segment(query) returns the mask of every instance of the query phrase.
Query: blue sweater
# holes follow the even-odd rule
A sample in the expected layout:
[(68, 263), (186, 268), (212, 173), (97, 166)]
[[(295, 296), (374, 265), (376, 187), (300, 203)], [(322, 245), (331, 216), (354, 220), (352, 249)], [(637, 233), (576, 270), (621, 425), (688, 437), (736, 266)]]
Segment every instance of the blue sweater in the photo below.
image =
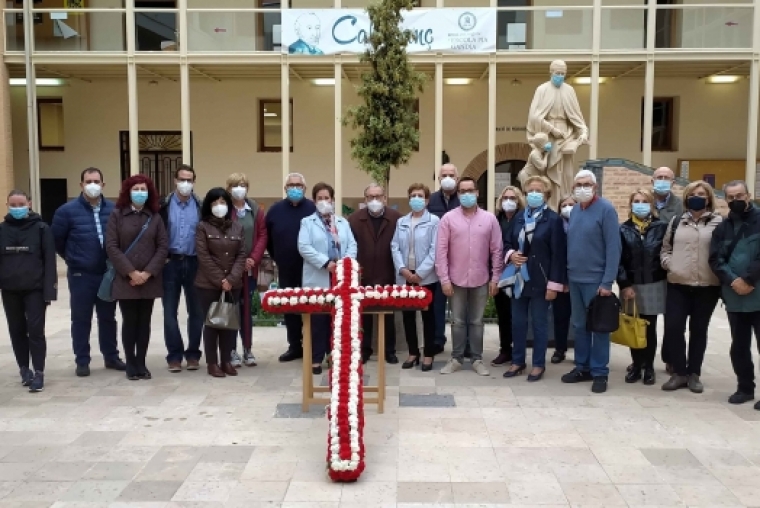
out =
[(570, 282), (589, 284), (596, 284), (605, 289), (610, 290), (616, 278), (621, 257), (621, 243), (617, 213), (613, 205), (606, 199), (600, 197), (584, 210), (579, 203), (575, 205), (570, 216), (567, 234), (567, 256), (568, 278)]
[(291, 201), (284, 199), (272, 205), (266, 215), (266, 226), (268, 234), (268, 244), (267, 249), (281, 271), (284, 270), (293, 271), (300, 274), (303, 266), (303, 260), (298, 250), (298, 237), (302, 219), (316, 213), (316, 207), (313, 201), (304, 198), (297, 205), (293, 205)]

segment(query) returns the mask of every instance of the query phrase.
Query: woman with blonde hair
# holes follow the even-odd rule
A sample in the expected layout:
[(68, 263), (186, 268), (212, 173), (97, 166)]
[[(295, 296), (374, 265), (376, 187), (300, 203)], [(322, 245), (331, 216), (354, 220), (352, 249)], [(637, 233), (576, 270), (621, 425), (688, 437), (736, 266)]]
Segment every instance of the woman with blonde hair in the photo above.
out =
[[(720, 283), (708, 264), (712, 233), (724, 218), (715, 211), (715, 195), (712, 187), (706, 182), (699, 180), (689, 184), (683, 191), (683, 214), (672, 219), (665, 233), (660, 259), (663, 267), (668, 273), (668, 281), (665, 311), (665, 325), (663, 346), (667, 351), (667, 357), (671, 362), (672, 376), (661, 388), (667, 392), (687, 387), (694, 393), (702, 393), (704, 388), (700, 380), (701, 368), (707, 345), (707, 333), (711, 317), (720, 296)], [(687, 318), (689, 322), (689, 343), (687, 352), (685, 333)]]
[(648, 189), (636, 189), (629, 198), (630, 216), (620, 227), (622, 251), (617, 280), (621, 297), (625, 301), (624, 309), (630, 314), (635, 310), (639, 313), (640, 317), (648, 321), (646, 332), (647, 346), (643, 349), (630, 349), (633, 363), (625, 377), (626, 383), (634, 383), (643, 378), (644, 385), (653, 385), (656, 380), (653, 364), (657, 348), (657, 315), (665, 313), (667, 282), (667, 274), (660, 264), (660, 255), (665, 234), (668, 224), (658, 219), (654, 197)]
[[(500, 366), (512, 361), (512, 331), (511, 302), (509, 296), (503, 291), (499, 291), (494, 298), (494, 302), (497, 313), (500, 347), (499, 355), (491, 362), (491, 366)], [(510, 236), (517, 216), (525, 207), (524, 196), (520, 189), (508, 184), (497, 198), (496, 214), (502, 233), (502, 237), (505, 242)]]

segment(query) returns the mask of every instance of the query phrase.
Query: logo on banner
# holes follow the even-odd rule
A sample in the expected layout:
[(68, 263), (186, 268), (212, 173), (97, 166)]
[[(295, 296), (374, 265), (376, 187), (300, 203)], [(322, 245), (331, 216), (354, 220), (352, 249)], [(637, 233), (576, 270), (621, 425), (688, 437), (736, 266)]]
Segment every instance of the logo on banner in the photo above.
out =
[(288, 50), (289, 54), (323, 55), (324, 53), (319, 47), (321, 35), (321, 22), (318, 16), (314, 12), (301, 14), (295, 21), (294, 26), (294, 31), (299, 40), (288, 46)]
[(477, 18), (473, 14), (469, 12), (464, 12), (459, 18), (458, 23), (460, 28), (464, 31), (469, 31), (473, 29), (477, 24)]

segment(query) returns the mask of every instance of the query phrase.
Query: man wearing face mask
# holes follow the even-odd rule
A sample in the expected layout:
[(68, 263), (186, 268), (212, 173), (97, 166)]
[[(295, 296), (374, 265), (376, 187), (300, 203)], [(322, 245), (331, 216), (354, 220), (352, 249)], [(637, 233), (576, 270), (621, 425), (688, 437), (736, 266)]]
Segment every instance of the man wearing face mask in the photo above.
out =
[[(286, 198), (273, 204), (267, 212), (265, 222), (268, 238), (267, 250), (277, 265), (279, 277), (279, 288), (294, 288), (303, 286), (303, 259), (298, 249), (298, 237), (302, 219), (316, 213), (316, 207), (314, 202), (304, 197), (306, 186), (305, 177), (299, 173), (291, 173), (285, 178), (284, 187)], [(303, 357), (302, 343), (303, 339), (302, 326), (302, 319), (300, 314), (285, 314), (284, 317), (287, 334), (288, 350), (279, 357), (279, 362), (289, 362)]]
[[(347, 219), (357, 243), (358, 251), (357, 259), (362, 269), (361, 278), (361, 285), (392, 285), (396, 283), (396, 271), (393, 263), (391, 245), (400, 213), (393, 209), (387, 208), (387, 199), (383, 186), (372, 183), (364, 191), (366, 207), (355, 212)], [(386, 351), (377, 354), (385, 354), (386, 362), (392, 364), (399, 363), (395, 351), (396, 338), (394, 317), (392, 313), (384, 316), (386, 338), (385, 343)], [(373, 353), (372, 344), (374, 329), (372, 315), (364, 315), (362, 320), (364, 333), (362, 348), (362, 356), (365, 364)]]
[[(728, 218), (717, 226), (712, 236), (710, 250), (710, 267), (720, 280), (722, 296), (728, 316), (732, 339), (730, 354), (732, 365), (738, 381), (737, 391), (728, 399), (731, 404), (743, 404), (755, 398), (755, 378), (752, 357), (752, 332), (754, 328), (756, 339), (760, 328), (760, 291), (756, 291), (755, 287), (760, 280), (760, 250), (758, 240), (760, 236), (760, 211), (751, 201), (751, 195), (744, 181), (736, 180), (726, 184), (723, 189), (730, 211)], [(753, 407), (760, 411), (760, 401)]]
[(672, 170), (667, 167), (659, 167), (653, 174), (652, 179), (653, 189), (655, 197), (655, 205), (657, 209), (660, 220), (669, 224), (673, 217), (680, 217), (683, 212), (683, 208), (681, 200), (671, 192), (672, 186), (675, 176)]
[(67, 267), (67, 277), (70, 293), (71, 333), (76, 365), (76, 376), (83, 377), (90, 376), (90, 337), (93, 309), (97, 315), (99, 344), (106, 368), (121, 371), (126, 370), (126, 365), (119, 357), (117, 342), (117, 326), (115, 318), (116, 302), (106, 302), (96, 297), (106, 269), (106, 253), (104, 245), (104, 238), (109, 217), (114, 208), (114, 203), (101, 196), (105, 185), (101, 171), (96, 168), (87, 168), (81, 173), (80, 184), (82, 191), (78, 199), (68, 202), (57, 209), (54, 215), (52, 227), (57, 253), (65, 260)]
[(428, 211), (440, 219), (447, 212), (460, 206), (458, 195), (456, 191), (457, 184), (459, 179), (458, 174), (458, 170), (455, 165), (447, 163), (442, 166), (439, 173), (440, 190), (432, 193), (429, 200)]
[(575, 369), (561, 378), (563, 383), (575, 383), (593, 380), (592, 390), (595, 394), (606, 392), (609, 370), (610, 334), (588, 332), (586, 328), (587, 309), (596, 295), (609, 296), (618, 273), (622, 248), (616, 209), (609, 201), (597, 195), (597, 187), (595, 174), (588, 170), (582, 170), (575, 176), (574, 196), (577, 203), (571, 212), (567, 234), (567, 265), (575, 343)]

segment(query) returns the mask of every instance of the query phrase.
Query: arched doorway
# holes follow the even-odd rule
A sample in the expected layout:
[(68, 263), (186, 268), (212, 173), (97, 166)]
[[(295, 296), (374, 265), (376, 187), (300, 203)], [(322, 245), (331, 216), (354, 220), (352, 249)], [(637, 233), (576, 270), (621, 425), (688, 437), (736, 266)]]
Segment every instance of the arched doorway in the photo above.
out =
[[(494, 195), (498, 194), (509, 181), (513, 185), (517, 185), (517, 175), (524, 166), (528, 158), (531, 148), (527, 143), (521, 142), (499, 144), (495, 148), (495, 160), (496, 182)], [(488, 151), (484, 150), (469, 162), (461, 176), (469, 176), (478, 182), (479, 196), (479, 206), (487, 208), (487, 191)]]
[[(517, 176), (526, 164), (526, 160), (518, 160), (517, 159), (498, 162), (495, 166), (496, 180), (494, 196), (498, 197), (503, 188), (508, 185), (520, 186)], [(480, 177), (477, 182), (479, 194), (478, 205), (487, 209), (487, 191), (488, 171), (485, 171)]]

